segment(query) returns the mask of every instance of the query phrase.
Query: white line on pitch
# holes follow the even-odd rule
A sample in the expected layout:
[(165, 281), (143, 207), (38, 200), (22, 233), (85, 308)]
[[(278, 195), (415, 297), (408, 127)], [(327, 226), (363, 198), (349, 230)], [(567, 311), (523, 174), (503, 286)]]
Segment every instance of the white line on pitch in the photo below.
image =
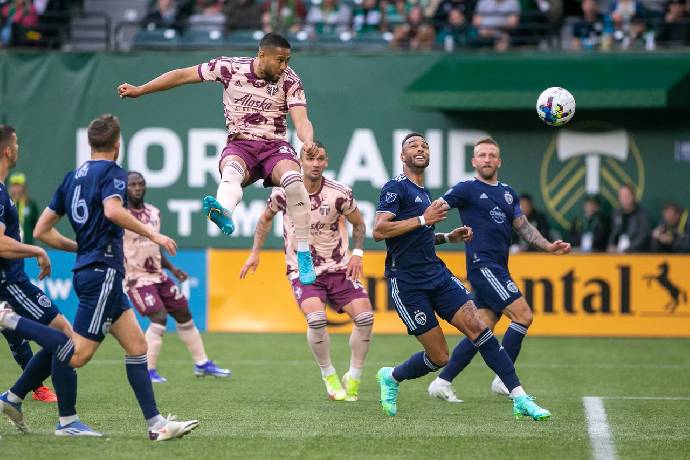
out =
[(598, 399), (622, 400), (658, 400), (679, 401), (690, 401), (690, 397), (668, 397), (646, 396), (605, 396)]
[(596, 460), (612, 460), (617, 458), (616, 453), (611, 434), (602, 398), (598, 397), (583, 397), (583, 402), (588, 431), (589, 436), (593, 452), (593, 458)]

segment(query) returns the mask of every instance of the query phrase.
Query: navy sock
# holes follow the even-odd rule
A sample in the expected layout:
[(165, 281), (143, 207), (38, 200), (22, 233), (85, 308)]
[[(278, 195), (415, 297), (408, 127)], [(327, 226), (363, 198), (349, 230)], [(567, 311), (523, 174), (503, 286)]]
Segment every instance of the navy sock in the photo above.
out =
[(508, 354), (514, 364), (520, 351), (522, 342), (527, 333), (528, 326), (516, 322), (512, 322), (509, 326), (503, 338), (502, 345)]
[(477, 349), (469, 339), (464, 337), (453, 350), (448, 363), (444, 368), (439, 375), (440, 378), (447, 381), (452, 382), (459, 373), (466, 368), (477, 353)]
[(33, 356), (32, 350), (28, 341), (14, 331), (8, 330), (3, 330), (2, 333), (5, 337), (8, 343), (9, 347), (14, 359), (21, 368), (24, 370)]
[(152, 384), (148, 373), (147, 364), (147, 356), (144, 354), (136, 356), (126, 356), (125, 359), (127, 376), (131, 387), (134, 392), (146, 421), (160, 414), (156, 406)]
[(486, 363), (499, 377), (510, 391), (520, 385), (513, 363), (503, 347), (501, 347), (498, 341), (494, 336), (490, 329), (486, 328), (473, 343), (480, 353)]
[(63, 362), (68, 363), (73, 351), (73, 344), (70, 338), (60, 331), (28, 319), (23, 317), (19, 319), (15, 332), (18, 334), (34, 341), (50, 352), (54, 354)]
[(394, 379), (399, 382), (406, 380), (419, 378), (431, 372), (435, 372), (442, 367), (437, 365), (431, 361), (425, 352), (419, 352), (414, 354), (405, 362), (400, 365), (395, 367), (392, 373)]
[(39, 387), (42, 383), (51, 373), (51, 369), (52, 353), (42, 348), (37, 354), (32, 357), (25, 367), (23, 373), (10, 389), (11, 392), (22, 399), (31, 391)]
[(58, 399), (58, 406), (59, 416), (64, 417), (72, 416), (77, 414), (76, 410), (77, 388), (77, 375), (76, 370), (72, 368), (67, 364), (72, 354), (72, 350), (68, 354), (67, 363), (60, 359), (54, 354), (51, 362), (52, 380)]

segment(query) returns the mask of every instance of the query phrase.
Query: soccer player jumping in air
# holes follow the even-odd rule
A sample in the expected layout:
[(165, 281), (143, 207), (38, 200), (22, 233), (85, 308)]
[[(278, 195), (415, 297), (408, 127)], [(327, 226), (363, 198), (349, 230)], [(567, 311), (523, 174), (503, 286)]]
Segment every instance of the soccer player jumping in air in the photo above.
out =
[(288, 65), (291, 55), (290, 43), (280, 35), (268, 32), (260, 41), (258, 54), (255, 58), (243, 57), (220, 57), (199, 65), (170, 71), (141, 86), (124, 83), (117, 88), (121, 98), (134, 98), (158, 91), (164, 91), (181, 85), (206, 81), (218, 82), (224, 86), (223, 100), (228, 136), (227, 145), (222, 153), (219, 166), (221, 178), (216, 197), (206, 196), (203, 200), (204, 213), (226, 234), (231, 234), (235, 228), (231, 214), (243, 197), (243, 188), (262, 178), (265, 187), (280, 186), (285, 190), (287, 210), (295, 226), (300, 281), (304, 284), (312, 284), (316, 278), (308, 242), (310, 223), (309, 196), (304, 185), (296, 152), (287, 141), (287, 113), (291, 116), (298, 136), (309, 153), (315, 153), (313, 126), (307, 115), (305, 92), (299, 77)]
[[(127, 173), (115, 163), (120, 147), (120, 126), (117, 118), (109, 114), (100, 116), (90, 123), (87, 132), (92, 158), (66, 176), (36, 224), (33, 236), (54, 248), (77, 253), (73, 284), (79, 303), (75, 317), (72, 338), (61, 332), (16, 314), (4, 306), (0, 307), (0, 328), (8, 329), (34, 341), (53, 354), (52, 373), (58, 396), (60, 419), (56, 434), (68, 436), (103, 436), (80, 422), (76, 414), (77, 380), (73, 369), (85, 366), (93, 356), (109, 332), (116, 338), (125, 352), (125, 365), (128, 381), (136, 397), (148, 426), (149, 439), (159, 441), (182, 437), (198, 426), (198, 420), (179, 421), (161, 416), (157, 408), (152, 386), (147, 369), (146, 340), (123, 291), (124, 270), (123, 239), (123, 227), (153, 241), (174, 255), (177, 243), (140, 222), (126, 210)], [(65, 214), (76, 235), (76, 241), (61, 235), (55, 227)], [(20, 405), (14, 414), (14, 424), (23, 423)]]
[[(571, 245), (562, 241), (548, 242), (527, 219), (520, 209), (518, 196), (511, 187), (498, 181), (498, 170), (502, 165), (499, 146), (492, 138), (484, 138), (475, 143), (472, 164), (476, 171), (476, 177), (466, 181), (459, 182), (442, 197), (445, 209), (458, 208), (463, 224), (474, 228), (476, 237), (466, 245), (466, 262), (468, 278), (473, 288), (480, 319), (493, 330), (503, 312), (512, 320), (503, 338), (502, 345), (512, 361), (516, 361), (522, 342), (533, 319), (532, 311), (508, 271), (508, 254), (513, 229), (532, 245), (551, 254), (560, 255), (570, 253)], [(468, 365), (478, 350), (469, 338), (465, 337), (454, 349), (449, 362), (428, 388), (429, 395), (451, 402), (458, 401), (451, 385), (452, 380)], [(501, 395), (510, 395), (509, 389), (496, 375), (491, 385), (492, 392)]]
[[(374, 318), (368, 294), (358, 280), (362, 272), (363, 245), (366, 229), (364, 221), (351, 190), (343, 184), (323, 177), (323, 171), (328, 167), (328, 157), (325, 147), (317, 142), (317, 153), (308, 153), (302, 148), (301, 159), (304, 170), (304, 180), (310, 195), (310, 203), (312, 226), (311, 232), (317, 278), (313, 285), (305, 285), (298, 279), (293, 224), (287, 215), (283, 221), (285, 241), (287, 272), (297, 302), (307, 321), (307, 340), (321, 372), (329, 398), (335, 400), (356, 401), (365, 359), (370, 343)], [(327, 301), (337, 312), (349, 314), (354, 323), (349, 342), (351, 349), (350, 370), (343, 376), (342, 385), (332, 364), (325, 306)], [(250, 269), (255, 271), (259, 264), (259, 252), (270, 230), (271, 221), (277, 213), (286, 211), (286, 198), (283, 189), (276, 188), (269, 198), (268, 205), (257, 226), (252, 252), (242, 268), (240, 277), (244, 278)], [(345, 219), (353, 225), (353, 249), (352, 256), (348, 250), (348, 237)]]
[(395, 367), (383, 367), (377, 373), (381, 394), (381, 404), (384, 412), (390, 416), (396, 415), (399, 384), (404, 380), (416, 379), (445, 366), (449, 359), (448, 346), (435, 314), (440, 316), (467, 336), (478, 350), (487, 364), (506, 384), (513, 399), (513, 411), (516, 416), (526, 415), (538, 420), (549, 419), (549, 411), (539, 407), (521, 386), (510, 357), (500, 345), (490, 329), (482, 322), (469, 292), (436, 255), (434, 244), (471, 239), (472, 231), (466, 227), (462, 227), (447, 235), (434, 233), (433, 224), (446, 219), (447, 205), (438, 199), (432, 203), (429, 191), (424, 187), (424, 171), (429, 163), (429, 147), (423, 136), (417, 133), (410, 133), (403, 139), (401, 157), (404, 173), (385, 184), (381, 192), (374, 231), (375, 240), (386, 240), (387, 251), (385, 275), (388, 280), (390, 296), (399, 316), (408, 329), (408, 334), (416, 336), (425, 350), (413, 355), (404, 363)]

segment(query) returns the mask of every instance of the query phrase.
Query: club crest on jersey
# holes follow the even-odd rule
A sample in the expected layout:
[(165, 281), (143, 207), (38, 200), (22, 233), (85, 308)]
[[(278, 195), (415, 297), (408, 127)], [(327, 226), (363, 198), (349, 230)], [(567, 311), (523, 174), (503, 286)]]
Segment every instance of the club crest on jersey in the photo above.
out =
[(394, 202), (397, 198), (397, 193), (391, 192), (387, 192), (385, 197), (385, 201), (388, 203), (390, 203)]
[(505, 222), (506, 220), (506, 214), (497, 206), (490, 211), (490, 215), (491, 217), (496, 223), (501, 224)]
[(144, 299), (144, 303), (148, 306), (151, 307), (155, 305), (156, 301), (155, 297), (151, 294), (149, 293), (147, 293)]
[(506, 286), (509, 292), (516, 293), (518, 292), (518, 288), (516, 284), (512, 281), (509, 281)]
[(322, 203), (319, 209), (320, 214), (324, 216), (327, 216), (330, 212), (330, 205), (327, 203)]
[(507, 203), (510, 205), (514, 202), (513, 197), (507, 190), (504, 195), (504, 197)]
[(121, 191), (125, 189), (126, 187), (126, 185), (125, 181), (117, 179), (114, 179), (114, 186), (116, 190)]
[(50, 308), (51, 304), (51, 302), (49, 298), (45, 295), (40, 295), (38, 299), (38, 304), (44, 308)]
[(414, 318), (415, 322), (420, 325), (425, 325), (427, 321), (426, 314), (423, 312), (419, 311), (415, 314)]
[(268, 84), (266, 88), (267, 93), (271, 96), (274, 96), (278, 91), (278, 86), (274, 84)]
[(87, 175), (89, 166), (88, 162), (86, 163), (85, 163), (76, 171), (75, 178), (78, 178), (83, 177)]

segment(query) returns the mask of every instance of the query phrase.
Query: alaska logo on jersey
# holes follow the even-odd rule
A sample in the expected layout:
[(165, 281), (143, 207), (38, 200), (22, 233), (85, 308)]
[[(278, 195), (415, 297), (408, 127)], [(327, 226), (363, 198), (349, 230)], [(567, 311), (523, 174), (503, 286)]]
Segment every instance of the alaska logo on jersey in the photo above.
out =
[(505, 213), (497, 206), (490, 211), (490, 215), (494, 222), (501, 224), (505, 222), (507, 217)]
[(644, 191), (644, 179), (645, 173), (640, 151), (633, 137), (624, 129), (586, 132), (561, 129), (553, 138), (544, 155), (541, 167), (540, 184), (543, 199), (550, 214), (558, 224), (566, 229), (570, 229), (572, 220), (580, 213), (582, 199), (588, 194), (599, 194), (614, 207), (618, 207), (617, 192), (621, 185), (627, 183), (633, 186), (637, 200), (642, 198)]

